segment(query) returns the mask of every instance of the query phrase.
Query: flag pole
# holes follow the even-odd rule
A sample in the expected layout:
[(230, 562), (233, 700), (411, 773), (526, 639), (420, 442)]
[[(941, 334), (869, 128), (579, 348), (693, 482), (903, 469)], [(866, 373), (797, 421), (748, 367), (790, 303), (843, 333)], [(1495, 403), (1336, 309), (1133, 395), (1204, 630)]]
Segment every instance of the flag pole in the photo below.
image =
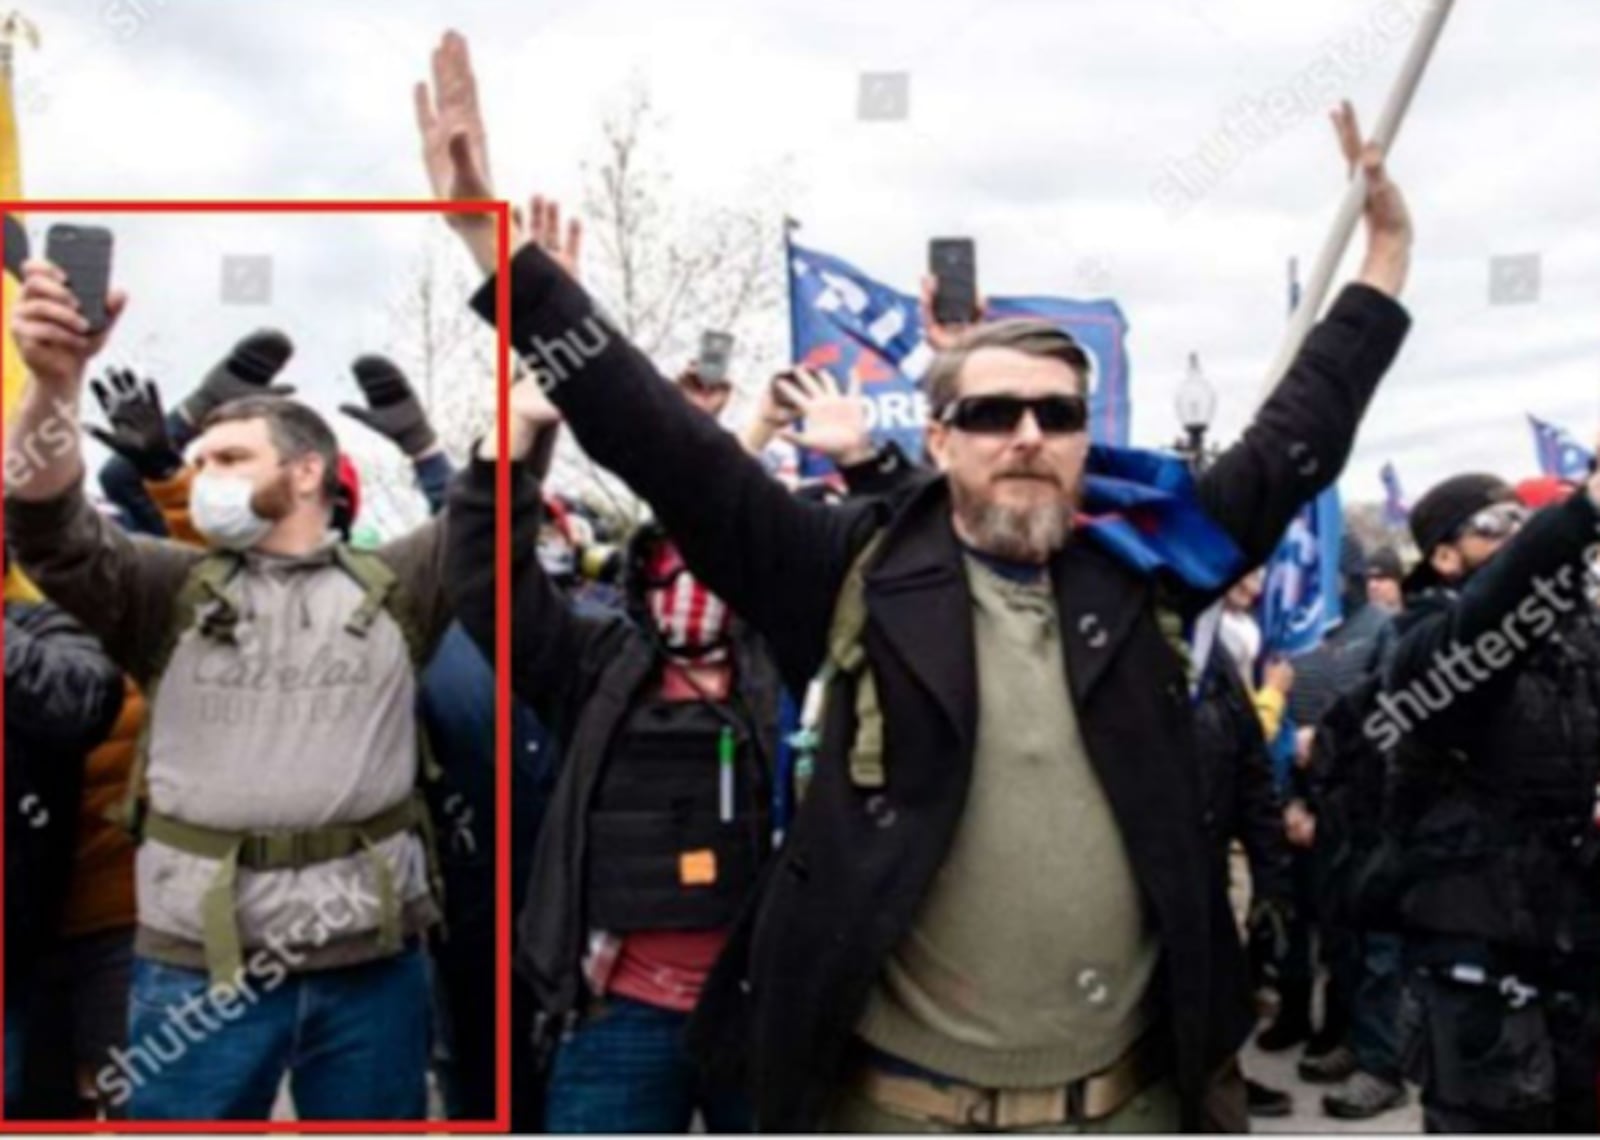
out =
[(783, 230), (783, 276), (785, 295), (788, 304), (790, 340), (789, 359), (785, 363), (785, 368), (798, 362), (799, 346), (798, 320), (795, 306), (793, 282), (794, 265), (793, 246), (793, 234), (802, 228), (801, 222), (786, 214), (782, 220)]
[[(1302, 301), (1296, 308), (1283, 343), (1266, 376), (1261, 393), (1261, 403), (1269, 397), (1287, 371), (1314, 323), (1321, 315), (1332, 281), (1361, 217), (1366, 197), (1365, 177), (1359, 169), (1352, 176), (1331, 229), (1306, 284)], [(1386, 156), (1391, 155), (1398, 133), (1436, 47), (1456, 0), (1434, 0), (1421, 20), (1415, 38), (1371, 136)]]

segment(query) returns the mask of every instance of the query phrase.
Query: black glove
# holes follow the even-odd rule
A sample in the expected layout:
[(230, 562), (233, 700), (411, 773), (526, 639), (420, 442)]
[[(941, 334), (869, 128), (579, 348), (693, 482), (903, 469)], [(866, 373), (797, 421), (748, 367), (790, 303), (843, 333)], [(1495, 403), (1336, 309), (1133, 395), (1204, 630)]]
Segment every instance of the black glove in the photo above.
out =
[(240, 340), (226, 358), (213, 367), (201, 383), (180, 405), (180, 412), (196, 428), (214, 408), (235, 399), (263, 395), (287, 397), (294, 394), (295, 387), (272, 382), (293, 354), (293, 343), (287, 335), (275, 329), (261, 329)]
[(159, 393), (153, 381), (141, 381), (132, 370), (109, 369), (104, 380), (91, 381), (91, 388), (110, 426), (110, 431), (90, 424), (87, 429), (93, 437), (128, 460), (145, 480), (164, 481), (171, 478), (183, 465), (182, 458), (173, 445)]
[(414, 459), (433, 448), (437, 442), (436, 434), (406, 377), (393, 362), (382, 356), (368, 355), (358, 358), (352, 365), (352, 370), (367, 402), (367, 408), (346, 404), (340, 406), (340, 411), (394, 442), (407, 456)]

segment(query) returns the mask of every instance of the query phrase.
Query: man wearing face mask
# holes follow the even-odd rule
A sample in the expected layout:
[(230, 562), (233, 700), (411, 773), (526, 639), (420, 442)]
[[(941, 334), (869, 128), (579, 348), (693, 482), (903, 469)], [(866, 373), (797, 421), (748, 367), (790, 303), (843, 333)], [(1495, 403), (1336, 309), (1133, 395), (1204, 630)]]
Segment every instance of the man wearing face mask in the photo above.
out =
[(1429, 1131), (1596, 1131), (1595, 1061), (1600, 1041), (1600, 840), (1597, 789), (1600, 785), (1600, 624), (1584, 596), (1587, 562), (1600, 535), (1600, 475), (1565, 501), (1529, 518), (1507, 484), (1487, 474), (1447, 479), (1416, 503), (1409, 524), (1423, 559), (1408, 578), (1399, 640), (1385, 687), (1364, 727), (1396, 752), (1388, 829), (1400, 837), (1400, 856), (1387, 893), (1406, 942), (1410, 1076), (1420, 1083)]
[[(527, 894), (519, 920), (517, 964), (538, 1001), (537, 1036), (550, 1056), (545, 1128), (552, 1132), (687, 1132), (698, 1110), (712, 1133), (750, 1130), (749, 1110), (737, 1088), (702, 1078), (680, 1040), (704, 983), (772, 848), (772, 785), (780, 682), (761, 640), (687, 571), (677, 547), (660, 527), (649, 522), (632, 535), (623, 560), (627, 614), (586, 612), (558, 589), (530, 540), (540, 524), (535, 472), (519, 463), (517, 501), (536, 508), (519, 513), (514, 526), (514, 689), (565, 744), (554, 793), (536, 844)], [(479, 457), (452, 500), (453, 536), (448, 575), (463, 623), (488, 653), (495, 645), (494, 465)], [(524, 381), (512, 394), (514, 457), (540, 433), (553, 433), (560, 418), (532, 381)]]
[[(124, 813), (140, 842), (136, 864), (138, 926), (128, 1049), (96, 1078), (102, 1092), (136, 1118), (265, 1119), (285, 1074), (301, 1119), (424, 1117), (430, 1016), (426, 966), (418, 940), (439, 915), (417, 782), (423, 759), (414, 714), (417, 663), (427, 660), (450, 616), (441, 581), (443, 544), (439, 520), (367, 556), (342, 547), (330, 525), (339, 491), (336, 440), (326, 423), (305, 405), (271, 395), (234, 400), (207, 413), (193, 447), (192, 521), (211, 550), (128, 536), (95, 513), (82, 494), (83, 462), (76, 427), (85, 369), (110, 332), (91, 334), (57, 266), (31, 261), (12, 325), (29, 380), (9, 426), (11, 451), (38, 458), (7, 473), (5, 521), (18, 558), (45, 593), (86, 625), (146, 693), (150, 715)], [(113, 321), (125, 298), (112, 295)]]

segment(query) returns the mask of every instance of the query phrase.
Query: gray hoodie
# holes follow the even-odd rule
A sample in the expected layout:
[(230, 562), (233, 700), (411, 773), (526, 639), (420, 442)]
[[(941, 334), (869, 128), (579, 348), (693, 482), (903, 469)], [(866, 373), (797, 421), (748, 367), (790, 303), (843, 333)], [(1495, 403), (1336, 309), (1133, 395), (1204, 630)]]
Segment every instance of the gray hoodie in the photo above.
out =
[[(228, 831), (298, 830), (371, 818), (410, 796), (416, 782), (415, 674), (401, 628), (384, 612), (364, 638), (343, 628), (362, 600), (362, 587), (334, 563), (332, 537), (319, 551), (295, 558), (250, 553), (226, 590), (242, 615), (234, 644), (184, 631), (162, 675), (149, 712), (148, 788), (152, 809), (185, 822)], [(177, 593), (204, 550), (126, 534), (94, 510), (77, 487), (41, 504), (6, 500), (7, 532), (21, 565), (44, 593), (99, 637), (110, 656), (145, 689), (171, 622)], [(377, 957), (378, 892), (370, 859), (362, 854), (291, 870), (239, 871), (235, 891), (240, 938), (248, 961), (254, 948), (271, 947), (291, 970), (349, 964)], [(191, 969), (204, 966), (200, 904), (219, 863), (147, 839), (137, 855), (138, 953)], [(411, 598), (431, 647), (450, 619), (442, 585), (443, 517), (376, 551)], [(407, 935), (437, 921), (421, 840), (406, 832), (376, 845), (391, 870)]]

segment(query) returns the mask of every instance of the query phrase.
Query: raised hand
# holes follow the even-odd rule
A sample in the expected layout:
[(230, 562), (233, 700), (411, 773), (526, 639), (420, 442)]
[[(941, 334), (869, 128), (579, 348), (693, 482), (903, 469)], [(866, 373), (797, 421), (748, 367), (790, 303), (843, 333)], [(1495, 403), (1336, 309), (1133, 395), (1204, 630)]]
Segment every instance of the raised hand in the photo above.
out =
[(43, 387), (54, 389), (72, 389), (75, 398), (90, 359), (102, 350), (126, 304), (126, 293), (114, 290), (107, 296), (108, 326), (91, 337), (87, 319), (81, 315), (79, 302), (66, 285), (65, 272), (49, 261), (34, 259), (24, 263), (22, 285), (11, 324), (18, 351), (32, 378)]
[(183, 399), (179, 407), (181, 414), (191, 425), (198, 426), (213, 409), (235, 399), (264, 395), (287, 397), (295, 394), (295, 386), (273, 382), (294, 353), (293, 343), (283, 331), (268, 328), (255, 331), (237, 342), (226, 357), (211, 369), (199, 385)]
[[(559, 202), (536, 195), (531, 199), (527, 219), (529, 224), (526, 231), (528, 239), (541, 248), (576, 281), (581, 281), (580, 264), (583, 230), (581, 221), (575, 217), (570, 219), (563, 234), (561, 224), (561, 208)], [(514, 211), (513, 216), (520, 231), (524, 219), (520, 211)]]
[[(478, 98), (476, 79), (465, 38), (453, 30), (446, 33), (432, 55), (432, 85), (419, 81), (414, 88), (414, 106), (426, 170), (436, 199), (454, 202), (490, 202), (494, 197), (488, 155), (487, 137)], [(487, 273), (495, 271), (495, 222), (492, 214), (479, 212), (447, 215), (448, 224), (461, 236), (481, 268)]]
[(1368, 237), (1368, 249), (1361, 276), (1362, 281), (1392, 296), (1399, 296), (1407, 277), (1414, 234), (1410, 212), (1400, 188), (1388, 176), (1383, 152), (1375, 143), (1364, 141), (1353, 106), (1347, 99), (1330, 115), (1342, 153), (1352, 176), (1358, 171), (1365, 177), (1366, 193), (1364, 216)]
[(91, 380), (91, 388), (109, 425), (109, 430), (92, 425), (87, 426), (89, 433), (107, 447), (126, 458), (146, 481), (164, 481), (170, 479), (183, 465), (182, 457), (173, 445), (158, 389), (152, 380), (141, 381), (133, 371), (126, 369), (109, 369), (103, 380)]
[(782, 400), (793, 408), (796, 417), (804, 421), (803, 430), (787, 428), (779, 432), (780, 438), (823, 455), (839, 466), (850, 466), (873, 457), (873, 447), (869, 433), (866, 401), (862, 395), (860, 377), (853, 377), (847, 389), (841, 390), (835, 379), (825, 372), (797, 367), (786, 377), (779, 377), (775, 386)]
[(437, 436), (424, 409), (404, 374), (390, 359), (376, 355), (359, 357), (352, 365), (352, 371), (366, 401), (366, 407), (349, 404), (340, 405), (340, 411), (387, 438), (411, 459), (421, 458), (437, 446)]

